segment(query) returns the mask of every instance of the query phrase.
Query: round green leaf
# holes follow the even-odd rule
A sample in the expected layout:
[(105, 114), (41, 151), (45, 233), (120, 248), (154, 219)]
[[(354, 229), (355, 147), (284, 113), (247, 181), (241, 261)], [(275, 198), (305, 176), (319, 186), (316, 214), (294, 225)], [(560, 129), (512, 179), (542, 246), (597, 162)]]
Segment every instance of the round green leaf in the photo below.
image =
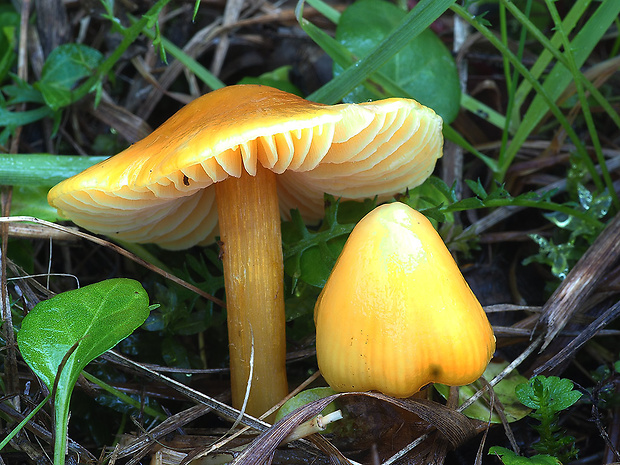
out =
[(114, 346), (130, 334), (145, 321), (149, 313), (149, 296), (138, 281), (120, 278), (104, 281), (60, 294), (38, 304), (24, 319), (17, 336), (18, 346), (25, 361), (51, 390), (59, 368), (66, 354), (77, 344), (77, 347), (67, 359), (58, 382), (57, 395), (69, 396), (82, 369), (91, 361)]
[[(455, 62), (449, 50), (431, 30), (427, 29), (422, 32), (382, 67), (379, 72), (393, 80), (419, 102), (433, 109), (448, 123), (454, 120), (460, 107), (460, 86)], [(336, 39), (359, 58), (364, 56), (399, 24), (406, 14), (404, 10), (382, 0), (358, 0), (346, 9), (341, 16), (336, 33)], [(364, 102), (377, 97), (361, 85), (343, 99), (348, 102)], [(338, 75), (343, 69), (335, 65), (333, 74)]]
[(74, 102), (73, 92), (75, 85), (82, 79), (91, 76), (104, 58), (100, 51), (82, 44), (71, 43), (58, 46), (48, 56), (42, 70), (41, 80), (35, 83), (35, 87), (41, 92), (47, 105), (52, 109), (57, 110)]

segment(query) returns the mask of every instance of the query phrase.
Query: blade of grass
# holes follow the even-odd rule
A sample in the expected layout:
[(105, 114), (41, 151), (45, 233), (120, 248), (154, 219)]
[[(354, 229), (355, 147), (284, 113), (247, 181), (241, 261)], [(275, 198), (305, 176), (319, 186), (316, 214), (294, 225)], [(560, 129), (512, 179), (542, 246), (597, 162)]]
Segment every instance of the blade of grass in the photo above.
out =
[[(99, 67), (95, 73), (81, 85), (76, 89), (74, 94), (76, 101), (85, 96), (93, 90), (104, 76), (109, 73), (130, 45), (134, 43), (143, 30), (157, 18), (160, 12), (170, 0), (158, 0), (138, 21), (128, 28), (124, 28), (120, 25), (120, 21), (112, 15), (113, 8), (108, 8), (108, 13), (105, 17), (116, 24), (118, 28), (122, 31), (123, 37), (121, 42), (118, 46)], [(104, 7), (109, 5), (104, 1)]]
[[(504, 153), (508, 142), (508, 138), (511, 131), (512, 122), (513, 118), (519, 118), (519, 110), (515, 111), (515, 96), (517, 88), (518, 77), (518, 73), (516, 69), (510, 70), (510, 63), (506, 56), (502, 55), (504, 70), (504, 74), (506, 78), (506, 83), (508, 100), (506, 112), (507, 117), (502, 131), (502, 135), (500, 153)], [(500, 3), (501, 33), (503, 42), (507, 48), (508, 46), (507, 24), (506, 17), (506, 9), (504, 5)], [(525, 43), (527, 36), (527, 28), (520, 22), (521, 29), (518, 44), (517, 59), (522, 60)], [(527, 0), (524, 15), (528, 19), (531, 9), (531, 0)]]
[[(538, 79), (547, 68), (551, 62), (553, 56), (557, 57), (561, 40), (559, 35), (556, 31), (551, 39), (545, 39), (548, 43), (540, 54), (530, 71), (534, 77)], [(592, 0), (577, 0), (566, 16), (562, 25), (565, 31), (570, 34), (590, 4)], [(529, 82), (524, 80), (520, 84), (515, 95), (515, 109), (518, 112), (532, 88)], [(521, 24), (527, 25), (526, 19), (519, 9), (510, 0), (502, 0), (502, 3)], [(533, 33), (532, 28), (528, 27), (531, 33)], [(515, 124), (519, 123), (518, 119)]]
[[(545, 105), (543, 113), (549, 109), (561, 125), (575, 146), (582, 159), (586, 161), (588, 170), (597, 186), (602, 186), (602, 182), (587, 152), (583, 143), (575, 132), (566, 118), (555, 102), (555, 88), (551, 89), (551, 93), (533, 77), (529, 71), (521, 62), (488, 28), (473, 17), (468, 11), (457, 5), (452, 5), (453, 11), (464, 19), (483, 35), (488, 41), (510, 60), (512, 65), (532, 86), (537, 93), (536, 99), (540, 99)], [(496, 175), (497, 181), (502, 182), (511, 163), (519, 149), (535, 126), (531, 121), (535, 118), (537, 123), (543, 114), (531, 116), (529, 120), (524, 119), (513, 139), (505, 152), (500, 154), (499, 166)], [(529, 109), (526, 115), (530, 113)], [(620, 1), (617, 6), (620, 6)]]
[[(352, 53), (344, 46), (315, 25), (307, 21), (300, 21), (301, 26), (311, 39), (317, 43), (335, 62), (344, 68), (351, 66), (355, 59)], [(413, 98), (410, 94), (391, 79), (376, 71), (362, 83), (363, 85), (379, 98), (383, 98), (396, 96), (406, 98)], [(472, 153), (480, 159), (493, 171), (497, 170), (497, 165), (496, 161), (478, 151), (461, 136), (448, 125), (444, 125), (444, 136), (448, 139), (460, 145), (465, 149)], [(479, 110), (487, 114), (485, 119), (492, 119), (495, 121), (503, 121), (503, 116), (495, 112), (491, 109), (477, 102), (480, 105), (475, 105), (473, 97), (466, 101), (473, 111), (477, 112)]]
[(54, 155), (42, 153), (43, 154), (0, 154), (0, 185), (27, 186), (52, 186), (65, 179), (78, 173), (91, 166), (108, 158), (104, 156), (88, 156)]
[(306, 0), (306, 2), (333, 23), (338, 25), (341, 13), (335, 9), (331, 6), (321, 0)]
[[(186, 67), (191, 72), (213, 90), (225, 87), (225, 84), (214, 75), (207, 69), (190, 56), (186, 54), (183, 50), (161, 35), (160, 39), (164, 50), (171, 55)], [(154, 39), (156, 35), (155, 31), (145, 27), (143, 30), (144, 35), (152, 39)]]
[(21, 431), (25, 426), (48, 401), (51, 397), (51, 392), (24, 418), (0, 443), (0, 451), (8, 444), (15, 435)]
[[(557, 47), (543, 34), (510, 0), (501, 0), (508, 10), (520, 23), (524, 25), (533, 36), (545, 49), (545, 53), (549, 53), (557, 60), (568, 68), (567, 60)], [(606, 98), (601, 93), (586, 77), (583, 73), (578, 72), (579, 79), (586, 89), (614, 122), (620, 129), (620, 116)], [(527, 81), (523, 81), (520, 88), (528, 85), (528, 91), (531, 87)], [(533, 71), (537, 64), (530, 70), (533, 76), (538, 77), (540, 73), (537, 74)], [(562, 28), (568, 21), (567, 17), (562, 24)], [(610, 57), (615, 55), (610, 52)]]
[(139, 401), (122, 392), (100, 379), (83, 370), (82, 375), (89, 381), (98, 386), (103, 390), (114, 396), (124, 403), (131, 406), (137, 410), (143, 412), (152, 417), (159, 420), (163, 420), (167, 418), (165, 414), (147, 405), (145, 405)]
[[(336, 62), (344, 68), (351, 66), (355, 61), (353, 54), (327, 34), (312, 24), (307, 22), (308, 29), (304, 29), (307, 34)], [(503, 128), (505, 124), (505, 117), (498, 112), (479, 101), (466, 93), (461, 93), (461, 106), (499, 128)], [(309, 5), (313, 7), (333, 23), (338, 25), (341, 13), (336, 10), (322, 0), (305, 0)], [(401, 95), (400, 93), (388, 92), (389, 86), (387, 82), (388, 78), (384, 78), (386, 79), (381, 86), (386, 92), (380, 95), (380, 97)], [(383, 74), (378, 72), (373, 74), (372, 80), (380, 84), (379, 78), (384, 77)], [(343, 51), (329, 42), (332, 41), (341, 46)], [(376, 94), (376, 88), (369, 86), (365, 86)]]
[(484, 154), (478, 150), (465, 139), (459, 132), (455, 130), (449, 125), (443, 125), (443, 134), (445, 138), (455, 143), (471, 153), (481, 160), (483, 162), (494, 172), (497, 170), (497, 162), (493, 159)]
[[(344, 70), (339, 76), (334, 78), (307, 98), (310, 100), (331, 104), (338, 102), (348, 93), (381, 67), (386, 62), (435, 20), (454, 3), (454, 0), (422, 0), (416, 7), (409, 12), (395, 30), (382, 41), (375, 46), (366, 56)], [(299, 1), (296, 10), (296, 14), (300, 25), (307, 21), (302, 17), (303, 7), (303, 0)]]
[(506, 121), (506, 117), (468, 94), (462, 92), (461, 97), (461, 107), (473, 113), (479, 117), (499, 128), (504, 128)]
[(562, 27), (560, 16), (553, 2), (549, 0), (546, 0), (546, 4), (556, 28), (559, 33), (562, 40), (564, 51), (564, 55), (568, 63), (569, 70), (573, 76), (582, 111), (592, 142), (598, 162), (602, 169), (602, 175), (613, 202), (617, 210), (620, 208), (620, 201), (614, 188), (612, 179), (607, 169), (596, 127), (595, 127), (587, 97), (584, 91), (580, 76), (580, 73), (575, 61), (570, 42)]
[[(500, 154), (498, 180), (502, 181), (514, 158), (522, 145), (549, 109), (565, 129), (569, 128), (568, 124), (558, 117), (560, 113), (555, 102), (571, 81), (573, 77), (569, 70), (561, 63), (556, 63), (541, 87), (538, 82), (528, 71), (528, 80), (537, 93), (533, 100), (506, 151)], [(620, 2), (602, 2), (574, 38), (570, 45), (573, 51), (576, 65), (581, 66), (594, 48), (620, 11)], [(593, 166), (581, 141), (570, 136), (584, 160), (589, 159), (588, 168), (598, 189), (602, 189), (603, 184), (597, 173), (593, 170)], [(510, 52), (504, 48), (501, 53)], [(525, 71), (521, 63), (517, 64)], [(472, 24), (479, 30), (478, 25)], [(520, 71), (525, 78), (524, 73)]]

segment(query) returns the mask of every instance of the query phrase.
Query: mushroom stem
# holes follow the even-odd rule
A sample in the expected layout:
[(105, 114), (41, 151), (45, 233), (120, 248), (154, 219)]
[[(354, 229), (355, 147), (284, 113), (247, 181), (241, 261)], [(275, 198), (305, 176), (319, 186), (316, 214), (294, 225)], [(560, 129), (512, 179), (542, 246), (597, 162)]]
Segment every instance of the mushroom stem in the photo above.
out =
[(251, 389), (246, 410), (251, 415), (259, 416), (288, 394), (285, 363), (286, 352), (283, 277), (283, 263), (279, 208), (276, 187), (276, 175), (257, 163), (256, 176), (251, 176), (243, 170), (240, 178), (231, 177), (215, 185), (219, 220), (220, 236), (222, 243), (229, 339), (231, 379), (233, 405), (239, 409), (243, 405), (250, 371), (250, 361), (253, 342), (254, 348), (254, 359)]

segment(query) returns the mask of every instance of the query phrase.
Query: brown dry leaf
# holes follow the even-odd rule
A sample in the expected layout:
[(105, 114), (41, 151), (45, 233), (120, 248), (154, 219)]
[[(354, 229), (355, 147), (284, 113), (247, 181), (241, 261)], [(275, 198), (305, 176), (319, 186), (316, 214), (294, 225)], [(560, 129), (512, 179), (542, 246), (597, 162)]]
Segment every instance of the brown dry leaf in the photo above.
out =
[[(264, 463), (270, 463), (270, 458), (277, 447), (298, 425), (318, 414), (330, 403), (342, 397), (355, 396), (365, 396), (381, 400), (401, 408), (406, 411), (415, 414), (432, 426), (436, 428), (452, 447), (456, 447), (475, 435), (476, 430), (472, 422), (462, 414), (436, 402), (423, 399), (397, 399), (377, 393), (340, 393), (311, 402), (291, 413), (255, 439), (231, 464), (236, 465), (252, 465)], [(344, 464), (351, 464), (342, 454), (330, 457), (335, 463)], [(329, 442), (322, 440), (323, 444)]]

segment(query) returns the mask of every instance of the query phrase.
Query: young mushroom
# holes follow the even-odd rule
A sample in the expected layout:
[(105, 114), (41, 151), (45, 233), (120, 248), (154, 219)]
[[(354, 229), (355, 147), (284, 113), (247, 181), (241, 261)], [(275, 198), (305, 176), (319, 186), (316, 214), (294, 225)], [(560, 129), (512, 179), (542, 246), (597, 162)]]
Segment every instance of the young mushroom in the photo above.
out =
[(402, 203), (397, 202), (376, 207), (355, 226), (315, 306), (316, 345), (319, 368), (326, 381), (335, 391), (361, 391), (376, 390), (388, 395), (403, 398), (411, 396), (427, 384), (435, 382), (451, 385), (469, 384), (480, 377), (495, 351), (495, 337), (484, 311), (467, 284), (442, 240), (425, 216)]
[(126, 241), (157, 244), (172, 250), (210, 243), (218, 233), (221, 239), (226, 291), (233, 405), (242, 406), (249, 376), (252, 347), (255, 353), (251, 388), (247, 411), (255, 416), (263, 413), (288, 393), (285, 366), (285, 322), (280, 219), (296, 207), (307, 222), (318, 222), (323, 216), (323, 193), (346, 199), (361, 199), (378, 195), (380, 200), (419, 184), (429, 176), (442, 152), (442, 120), (431, 110), (409, 99), (390, 99), (360, 104), (321, 105), (263, 85), (230, 86), (204, 95), (182, 108), (150, 135), (119, 154), (53, 187), (47, 199), (63, 215), (86, 229)]

